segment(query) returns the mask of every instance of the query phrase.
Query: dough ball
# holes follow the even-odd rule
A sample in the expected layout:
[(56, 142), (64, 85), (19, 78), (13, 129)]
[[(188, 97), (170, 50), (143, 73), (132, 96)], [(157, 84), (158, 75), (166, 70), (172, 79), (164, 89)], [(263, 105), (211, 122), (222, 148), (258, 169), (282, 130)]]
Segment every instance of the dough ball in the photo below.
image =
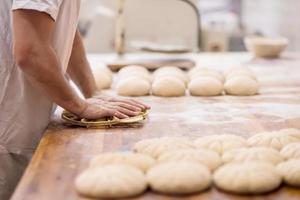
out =
[(118, 74), (121, 76), (127, 75), (133, 73), (148, 74), (149, 76), (149, 72), (148, 69), (142, 66), (136, 65), (131, 65), (124, 67), (121, 69), (120, 69)]
[(116, 164), (127, 164), (137, 168), (145, 172), (152, 166), (155, 164), (155, 160), (151, 157), (143, 154), (127, 152), (117, 152), (113, 153), (104, 153), (94, 157), (91, 161), (90, 164), (90, 168), (100, 167), (105, 165)]
[(162, 78), (168, 76), (177, 78), (181, 80), (186, 84), (189, 82), (188, 78), (185, 72), (184, 72), (180, 69), (178, 67), (168, 66), (166, 67), (164, 67), (160, 68), (153, 73), (154, 79), (157, 79)]
[(96, 83), (98, 89), (108, 89), (110, 88), (112, 84), (113, 78), (112, 72), (108, 69), (103, 67), (99, 68), (97, 68), (93, 70), (93, 73)]
[(257, 78), (255, 74), (254, 73), (250, 73), (246, 71), (234, 71), (232, 72), (228, 75), (226, 76), (226, 80), (229, 80), (235, 77), (240, 76), (244, 76), (252, 79), (256, 81), (257, 81)]
[(246, 148), (234, 149), (230, 151), (225, 152), (222, 157), (223, 162), (225, 163), (234, 162), (238, 163), (243, 162), (247, 162), (251, 161), (256, 162), (268, 162), (272, 164), (276, 165), (279, 163), (284, 161), (283, 157), (281, 156), (279, 152), (271, 148), (261, 147), (255, 147), (251, 148)]
[(168, 97), (173, 97), (184, 96), (186, 88), (184, 82), (179, 79), (170, 76), (166, 76), (155, 80), (154, 81), (152, 85), (152, 91), (153, 95), (157, 96)]
[(216, 135), (208, 136), (201, 137), (195, 141), (195, 144), (196, 148), (202, 148), (211, 150), (216, 152), (220, 154), (222, 154), (226, 151), (232, 150), (233, 149), (247, 147), (247, 143), (245, 139), (239, 136), (228, 134), (224, 134), (220, 135)]
[(194, 146), (191, 141), (185, 138), (177, 137), (164, 137), (160, 138), (157, 138), (144, 140), (137, 142), (134, 146), (134, 151), (140, 153), (152, 156), (153, 158), (157, 158), (162, 154), (169, 151), (172, 151), (180, 149), (187, 149), (194, 148)]
[(157, 75), (158, 75), (166, 73), (179, 73), (184, 74), (184, 73), (180, 68), (173, 66), (165, 66), (160, 68), (156, 70), (155, 70), (153, 74), (155, 78)]
[(244, 163), (230, 163), (222, 166), (214, 173), (213, 178), (215, 185), (219, 188), (226, 191), (241, 194), (256, 194), (265, 193), (273, 190), (277, 188), (281, 183), (281, 175), (279, 174), (274, 166), (268, 163), (262, 162), (246, 162)]
[(202, 191), (208, 188), (211, 184), (211, 175), (208, 169), (204, 166), (198, 163), (194, 162), (180, 161), (175, 162), (171, 162), (163, 163), (156, 165), (150, 169), (147, 173), (147, 179), (149, 183), (152, 190), (162, 193), (171, 194), (188, 194)]
[(300, 131), (296, 129), (282, 129), (282, 130), (275, 132), (268, 132), (257, 134), (253, 136), (248, 139), (248, 144), (251, 146), (258, 146), (274, 148), (275, 149), (280, 150), (286, 145), (290, 143), (297, 142), (299, 142), (300, 140)]
[(204, 165), (212, 171), (219, 167), (222, 163), (221, 157), (216, 153), (215, 152), (203, 149), (180, 149), (182, 150), (177, 150), (161, 154), (158, 158), (158, 162), (184, 161), (197, 162)]
[(259, 89), (259, 85), (258, 82), (248, 77), (244, 76), (235, 76), (237, 77), (232, 77), (231, 79), (226, 81), (224, 87), (226, 94), (232, 95), (243, 96), (248, 96), (257, 94)]
[(134, 196), (140, 194), (146, 190), (147, 186), (147, 181), (145, 176), (142, 171), (136, 168), (129, 165), (119, 164), (115, 164), (111, 165), (107, 165), (100, 167), (89, 169), (85, 171), (76, 178), (75, 183), (76, 188), (79, 194), (89, 197), (96, 198), (124, 198)]
[(131, 73), (120, 75), (119, 74), (119, 78), (118, 76), (119, 80), (128, 79), (126, 78), (136, 77), (141, 78), (146, 80), (150, 83), (152, 82), (152, 78), (150, 74), (147, 74), (139, 72), (133, 72)]
[(142, 78), (133, 76), (119, 81), (116, 89), (118, 94), (124, 96), (144, 96), (149, 95), (151, 88), (151, 84), (146, 80)]
[(190, 81), (188, 87), (191, 95), (196, 96), (214, 96), (221, 95), (223, 91), (223, 84), (218, 80), (214, 78), (210, 77), (199, 77)]
[(285, 159), (300, 159), (300, 142), (295, 142), (297, 143), (291, 143), (282, 148), (282, 151), (281, 149), (280, 153)]
[(277, 166), (277, 169), (282, 176), (285, 183), (291, 186), (298, 187), (300, 187), (300, 161), (299, 159), (297, 160), (289, 160), (285, 162), (281, 163)]
[(192, 75), (190, 77), (191, 80), (199, 77), (211, 77), (217, 79), (218, 79), (222, 84), (225, 80), (224, 76), (220, 73), (216, 71), (210, 70), (206, 71), (202, 70), (204, 71), (200, 71), (196, 72)]

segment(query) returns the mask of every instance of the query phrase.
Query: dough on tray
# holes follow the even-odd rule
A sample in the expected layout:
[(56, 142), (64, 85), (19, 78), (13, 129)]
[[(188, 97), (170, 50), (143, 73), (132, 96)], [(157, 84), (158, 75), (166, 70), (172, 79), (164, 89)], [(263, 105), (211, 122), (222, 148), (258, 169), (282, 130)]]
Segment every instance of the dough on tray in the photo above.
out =
[(289, 160), (278, 165), (277, 164), (277, 169), (282, 176), (285, 183), (291, 186), (298, 187), (300, 187), (300, 162), (299, 158), (298, 160), (294, 159), (296, 160)]
[(280, 154), (286, 159), (300, 159), (300, 142), (294, 142), (296, 143), (291, 143), (287, 145), (281, 149)]
[(83, 172), (76, 178), (75, 182), (75, 186), (79, 194), (89, 197), (98, 198), (120, 198), (131, 197), (140, 194), (146, 190), (147, 186), (147, 182), (146, 177), (142, 171), (137, 168), (133, 167), (129, 165), (121, 164), (114, 164), (110, 165), (106, 165), (101, 167), (95, 168), (90, 168)]
[(181, 80), (177, 78), (170, 76), (165, 76), (167, 77), (162, 77), (154, 80), (154, 81), (152, 84), (152, 91), (153, 95), (157, 96), (168, 97), (175, 97), (184, 96), (185, 94), (186, 86), (185, 88), (185, 83)]
[(149, 95), (151, 88), (151, 84), (146, 80), (140, 77), (138, 77), (132, 76), (119, 81), (116, 89), (118, 94), (124, 96), (144, 96)]
[(248, 162), (252, 161), (254, 162), (258, 161), (263, 162), (268, 162), (274, 165), (276, 165), (279, 163), (284, 161), (283, 157), (281, 156), (279, 152), (271, 148), (261, 147), (255, 147), (251, 148), (245, 148), (235, 149), (228, 151), (223, 154), (222, 159), (224, 163), (235, 162), (239, 162), (237, 163), (244, 162)]
[(247, 147), (247, 143), (245, 139), (241, 137), (236, 135), (226, 134), (223, 134), (219, 135), (214, 135), (201, 137), (196, 140), (195, 143), (196, 148), (202, 148), (211, 150), (216, 152), (220, 154), (222, 154), (226, 151), (231, 150), (237, 148)]
[(124, 76), (132, 73), (139, 73), (149, 75), (150, 73), (147, 68), (143, 67), (144, 66), (134, 65), (131, 65), (124, 67), (120, 69), (118, 73), (120, 76)]
[(208, 188), (211, 184), (211, 175), (209, 170), (205, 166), (195, 162), (180, 161), (171, 162), (161, 163), (156, 165), (150, 169), (147, 173), (147, 179), (149, 183), (152, 190), (162, 193), (171, 194), (189, 194), (202, 191)]
[(216, 170), (213, 176), (214, 184), (219, 188), (225, 191), (241, 194), (256, 194), (265, 193), (273, 190), (277, 188), (281, 183), (282, 179), (280, 173), (276, 169), (276, 167), (269, 163), (263, 162), (246, 162), (242, 163), (231, 163), (224, 165)]
[(169, 76), (180, 79), (182, 81), (186, 84), (188, 83), (188, 78), (185, 72), (180, 69), (177, 67), (169, 66), (164, 67), (160, 68), (153, 73), (153, 75), (154, 79), (158, 79), (164, 77)]
[(110, 88), (112, 84), (113, 78), (112, 72), (108, 69), (104, 67), (101, 67), (93, 69), (93, 73), (96, 83), (98, 89), (108, 89)]
[(172, 162), (181, 161), (190, 161), (197, 162), (204, 165), (210, 169), (212, 171), (218, 168), (222, 163), (221, 157), (216, 153), (216, 152), (204, 149), (180, 149), (182, 150), (177, 150), (169, 152), (164, 153), (159, 156), (157, 161), (160, 162), (167, 162), (174, 161)]
[(248, 141), (247, 141), (250, 146), (259, 146), (270, 147), (275, 149), (280, 150), (286, 145), (290, 143), (297, 142), (299, 142), (300, 140), (300, 131), (296, 129), (291, 129), (283, 129), (279, 131), (269, 132), (260, 133), (253, 136), (248, 139)]
[(90, 164), (90, 168), (100, 167), (105, 165), (116, 164), (127, 164), (138, 168), (144, 172), (146, 172), (149, 168), (155, 164), (155, 160), (151, 157), (147, 155), (138, 153), (126, 152), (115, 152), (111, 153), (104, 153), (94, 157), (91, 161)]
[(211, 77), (198, 77), (196, 78), (191, 80), (188, 86), (190, 94), (194, 96), (214, 96), (221, 95), (223, 91), (223, 84), (218, 79)]
[(141, 153), (152, 156), (153, 158), (157, 158), (162, 154), (166, 152), (172, 151), (180, 149), (189, 149), (194, 148), (194, 146), (192, 142), (185, 138), (179, 137), (164, 137), (160, 138), (148, 139), (137, 142), (134, 146), (134, 151), (140, 153)]
[(226, 94), (240, 96), (249, 96), (257, 94), (259, 90), (259, 86), (258, 82), (246, 76), (235, 76), (225, 82), (224, 87)]

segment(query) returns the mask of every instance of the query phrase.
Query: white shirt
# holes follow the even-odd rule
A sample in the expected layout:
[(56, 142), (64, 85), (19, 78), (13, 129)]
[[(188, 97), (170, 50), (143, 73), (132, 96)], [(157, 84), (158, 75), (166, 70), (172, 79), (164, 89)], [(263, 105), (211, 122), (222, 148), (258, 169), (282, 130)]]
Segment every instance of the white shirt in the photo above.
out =
[(53, 103), (31, 85), (25, 77), (23, 73), (16, 64), (12, 54), (12, 10), (21, 9), (29, 9), (47, 13), (55, 22), (55, 27), (53, 41), (53, 45), (63, 70), (66, 71), (71, 53), (73, 42), (77, 27), (80, 4), (80, 0), (0, 0), (0, 145), (4, 147), (11, 152), (19, 153), (23, 151), (34, 149), (38, 143), (49, 122), (52, 111)]

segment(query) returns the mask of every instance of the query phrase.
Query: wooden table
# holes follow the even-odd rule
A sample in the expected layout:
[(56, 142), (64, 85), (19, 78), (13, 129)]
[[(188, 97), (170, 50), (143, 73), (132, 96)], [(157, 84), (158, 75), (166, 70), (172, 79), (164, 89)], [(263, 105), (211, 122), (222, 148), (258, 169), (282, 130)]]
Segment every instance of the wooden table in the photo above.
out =
[[(36, 152), (12, 199), (17, 200), (67, 200), (82, 199), (75, 192), (73, 183), (75, 176), (86, 167), (91, 157), (102, 152), (130, 150), (135, 142), (145, 138), (168, 136), (187, 136), (194, 138), (205, 135), (228, 133), (242, 136), (246, 138), (262, 131), (271, 131), (291, 127), (300, 129), (300, 54), (286, 54), (281, 59), (271, 60), (254, 59), (248, 54), (237, 53), (235, 54), (214, 54), (186, 55), (195, 59), (200, 65), (209, 66), (223, 70), (239, 63), (243, 63), (253, 69), (257, 74), (262, 86), (260, 95), (249, 97), (241, 97), (225, 96), (205, 98), (187, 96), (178, 98), (143, 97), (139, 99), (151, 105), (152, 109), (149, 118), (142, 126), (96, 130), (96, 129), (71, 128), (63, 126), (57, 116), (49, 127)], [(241, 196), (224, 193), (214, 188), (200, 194), (181, 197), (169, 197), (149, 192), (134, 199), (153, 200), (184, 199), (199, 199), (226, 200), (230, 199), (241, 200), (256, 199), (293, 200), (300, 199), (300, 190), (284, 186), (274, 192), (265, 195), (255, 196)], [(89, 58), (93, 62), (111, 57), (105, 55), (93, 56)]]

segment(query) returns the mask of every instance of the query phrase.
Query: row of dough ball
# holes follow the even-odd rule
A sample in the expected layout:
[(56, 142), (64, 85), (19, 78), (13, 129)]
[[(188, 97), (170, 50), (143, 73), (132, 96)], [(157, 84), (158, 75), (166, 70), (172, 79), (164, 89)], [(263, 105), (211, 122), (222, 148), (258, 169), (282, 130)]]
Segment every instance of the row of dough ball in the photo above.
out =
[[(156, 138), (143, 140), (135, 144), (133, 149), (136, 153), (130, 152), (105, 153), (95, 157), (91, 161), (88, 169), (78, 176), (75, 183), (78, 192), (85, 196), (99, 198), (121, 198), (133, 196), (143, 193), (148, 187), (157, 192), (168, 194), (188, 194), (203, 191), (213, 184), (223, 190), (236, 193), (249, 194), (254, 194), (272, 191), (280, 185), (283, 179), (285, 183), (293, 186), (300, 187), (300, 168), (298, 167), (300, 163), (300, 132), (295, 129), (286, 129), (270, 134), (262, 133), (249, 138), (247, 142), (244, 138), (234, 135), (217, 135), (201, 137), (193, 142), (186, 138), (178, 137), (170, 137)], [(263, 135), (268, 135), (261, 138), (268, 138), (268, 142), (253, 144), (253, 138)], [(279, 142), (282, 145), (272, 145)]]
[(222, 95), (225, 91), (225, 94), (245, 96), (250, 95), (254, 95), (258, 93), (259, 85), (255, 75), (249, 68), (233, 68), (228, 71), (224, 75), (216, 71), (205, 68), (196, 67), (192, 69), (187, 73), (176, 67), (168, 66), (160, 68), (154, 72), (152, 76), (147, 69), (141, 66), (128, 66), (121, 69), (119, 73), (119, 81), (117, 85), (117, 94), (125, 96), (143, 96), (148, 95), (151, 93), (156, 96), (170, 97), (185, 96), (187, 87), (191, 95), (196, 96), (213, 96)]
[(259, 85), (256, 76), (253, 71), (248, 68), (242, 67), (237, 68), (233, 68), (229, 70), (223, 75), (216, 71), (205, 68), (197, 67), (190, 70), (188, 74), (191, 81), (190, 82), (188, 87), (191, 94), (195, 96), (215, 96), (225, 94), (240, 96), (248, 96), (257, 94), (259, 89)]

